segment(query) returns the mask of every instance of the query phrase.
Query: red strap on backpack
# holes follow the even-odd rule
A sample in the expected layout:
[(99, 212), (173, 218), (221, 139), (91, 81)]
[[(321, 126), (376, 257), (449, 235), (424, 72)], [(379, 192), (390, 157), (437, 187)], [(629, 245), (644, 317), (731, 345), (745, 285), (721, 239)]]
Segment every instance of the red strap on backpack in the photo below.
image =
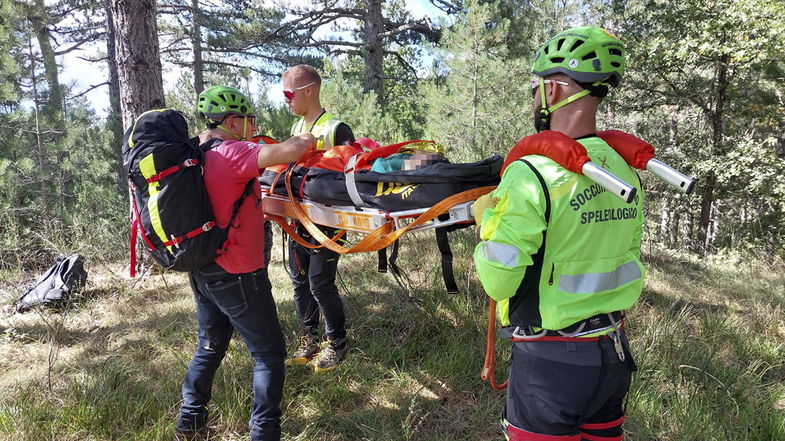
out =
[(176, 165), (168, 168), (156, 174), (146, 180), (148, 183), (152, 183), (158, 181), (163, 178), (170, 175), (175, 173), (180, 170), (187, 167), (194, 166), (199, 164), (199, 160), (195, 159), (189, 159), (180, 164)]

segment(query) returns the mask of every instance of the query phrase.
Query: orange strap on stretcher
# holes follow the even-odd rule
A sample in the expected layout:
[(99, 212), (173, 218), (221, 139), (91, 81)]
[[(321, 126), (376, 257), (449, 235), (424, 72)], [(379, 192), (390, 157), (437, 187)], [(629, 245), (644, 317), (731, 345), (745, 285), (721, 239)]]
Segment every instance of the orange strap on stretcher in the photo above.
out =
[(489, 381), (492, 388), (496, 390), (503, 390), (508, 386), (508, 382), (506, 379), (501, 385), (497, 385), (494, 377), (495, 361), (496, 323), (495, 325), (496, 315), (496, 300), (490, 299), (489, 307), (488, 324), (486, 339), (486, 353), (483, 368), (480, 375), (481, 379)]
[[(430, 221), (434, 219), (456, 205), (474, 200), (494, 190), (496, 186), (481, 187), (456, 194), (442, 200), (417, 217), (414, 221), (405, 227), (397, 230), (393, 230), (393, 222), (391, 221), (371, 232), (356, 244), (348, 248), (340, 245), (334, 240), (339, 238), (339, 235), (332, 239), (325, 235), (308, 217), (305, 211), (295, 198), (291, 186), (291, 175), (293, 168), (287, 172), (285, 181), (288, 196), (293, 210), (298, 220), (314, 238), (326, 248), (341, 254), (376, 251), (387, 247), (398, 239), (410, 229)], [(294, 231), (285, 221), (282, 217), (274, 215), (267, 215), (278, 223), (286, 233), (293, 237), (295, 241), (309, 248), (316, 248), (320, 247), (308, 243), (298, 235)]]

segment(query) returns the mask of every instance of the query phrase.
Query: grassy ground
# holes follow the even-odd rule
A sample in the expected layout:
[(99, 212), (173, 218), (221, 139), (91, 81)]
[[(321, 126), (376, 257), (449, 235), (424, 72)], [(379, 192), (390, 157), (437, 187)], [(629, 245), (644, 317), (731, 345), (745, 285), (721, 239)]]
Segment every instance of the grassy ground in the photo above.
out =
[[(438, 256), (430, 233), (409, 234), (403, 241), (400, 263), (411, 279), (410, 291), (402, 290), (390, 275), (376, 274), (375, 255), (350, 255), (341, 259), (339, 284), (350, 320), (351, 355), (337, 372), (317, 375), (305, 367), (287, 368), (283, 424), (284, 440), (502, 440), (496, 421), (505, 396), (480, 381), (487, 303), (470, 264), (472, 229), (451, 234), (461, 294), (447, 295), (441, 285)], [(122, 264), (91, 263), (87, 292), (61, 312), (42, 310), (21, 315), (9, 313), (11, 303), (32, 276), (0, 273), (0, 305), (7, 309), (0, 321), (0, 439), (17, 441), (60, 440), (170, 440), (179, 401), (179, 386), (195, 345), (195, 315), (186, 278), (181, 274), (148, 275), (135, 281), (127, 278)], [(703, 261), (676, 253), (650, 249), (644, 255), (650, 270), (642, 299), (631, 312), (628, 328), (639, 369), (628, 399), (627, 440), (785, 440), (785, 267), (757, 262), (723, 260)], [(251, 360), (243, 343), (236, 338), (215, 380), (210, 422), (215, 434), (211, 439), (246, 440), (251, 398)], [(290, 284), (280, 262), (280, 239), (277, 235), (271, 276), (280, 319), (290, 347), (295, 346), (296, 328)], [(500, 350), (498, 377), (504, 377), (504, 349)]]

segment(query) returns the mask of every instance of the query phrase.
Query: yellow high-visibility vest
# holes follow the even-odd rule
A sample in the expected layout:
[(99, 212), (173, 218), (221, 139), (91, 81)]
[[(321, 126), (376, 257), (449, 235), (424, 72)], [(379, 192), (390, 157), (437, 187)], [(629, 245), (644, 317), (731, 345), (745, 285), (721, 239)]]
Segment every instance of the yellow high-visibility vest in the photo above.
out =
[(311, 126), (310, 128), (306, 127), (304, 116), (292, 126), (290, 135), (295, 135), (305, 133), (311, 133), (317, 139), (316, 150), (328, 150), (334, 146), (335, 133), (336, 128), (343, 122), (336, 118), (328, 112), (324, 111)]

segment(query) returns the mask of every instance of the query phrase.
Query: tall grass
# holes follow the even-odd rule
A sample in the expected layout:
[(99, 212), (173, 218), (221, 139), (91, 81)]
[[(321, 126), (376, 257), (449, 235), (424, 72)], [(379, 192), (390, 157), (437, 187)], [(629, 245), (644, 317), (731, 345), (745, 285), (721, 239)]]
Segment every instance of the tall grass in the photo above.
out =
[[(375, 254), (342, 256), (338, 281), (349, 319), (350, 356), (337, 372), (320, 375), (303, 366), (287, 368), (283, 422), (284, 440), (502, 440), (497, 421), (505, 396), (478, 380), (483, 357), (487, 302), (469, 262), (474, 240), (472, 229), (450, 233), (461, 294), (447, 295), (442, 287), (438, 254), (430, 232), (407, 235), (402, 242), (399, 263), (409, 277), (409, 289), (402, 289), (391, 276), (376, 273)], [(140, 280), (126, 279), (121, 264), (92, 264), (86, 296), (65, 310), (4, 316), (0, 322), (0, 428), (0, 439), (12, 441), (67, 440), (170, 440), (179, 402), (180, 383), (195, 346), (195, 315), (187, 279), (181, 274), (149, 275)], [(634, 378), (628, 403), (627, 440), (785, 440), (785, 318), (785, 267), (750, 261), (701, 261), (676, 252), (653, 249), (644, 256), (650, 271), (642, 299), (630, 313), (628, 328), (639, 371)], [(252, 361), (242, 341), (235, 338), (215, 382), (209, 420), (216, 440), (246, 440), (251, 398)], [(296, 343), (296, 323), (289, 282), (280, 262), (280, 238), (277, 234), (271, 276), (279, 316), (291, 350)], [(25, 276), (0, 272), (0, 303), (9, 306)], [(48, 360), (54, 346), (59, 351), (53, 366)], [(499, 376), (503, 377), (504, 359), (499, 358)], [(61, 323), (56, 331), (45, 323)]]

